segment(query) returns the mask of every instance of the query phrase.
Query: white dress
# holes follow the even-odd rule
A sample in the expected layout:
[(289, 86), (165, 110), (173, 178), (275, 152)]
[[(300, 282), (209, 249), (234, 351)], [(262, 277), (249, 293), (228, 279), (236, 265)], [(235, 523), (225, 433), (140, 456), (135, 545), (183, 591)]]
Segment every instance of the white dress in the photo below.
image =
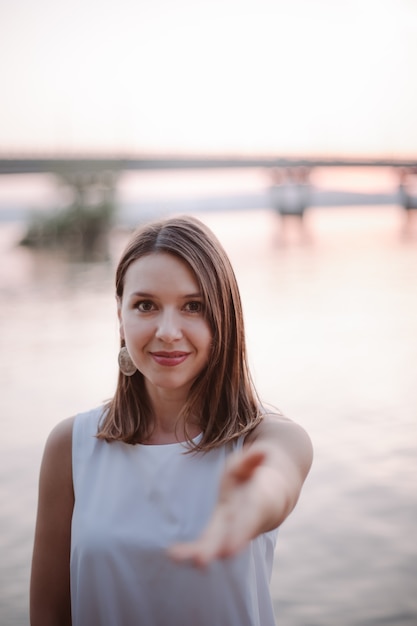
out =
[(166, 555), (165, 549), (173, 543), (196, 538), (207, 523), (217, 497), (219, 478), (229, 453), (242, 445), (242, 441), (204, 453), (185, 454), (185, 444), (151, 445), (131, 445), (120, 442), (108, 443), (95, 437), (102, 407), (76, 417), (73, 430), (73, 475), (75, 502), (72, 524), (71, 555), (71, 598), (73, 626), (275, 626), (269, 587), (277, 531), (267, 532), (251, 542), (250, 546), (235, 557), (215, 562), (202, 571), (185, 564), (174, 564)]

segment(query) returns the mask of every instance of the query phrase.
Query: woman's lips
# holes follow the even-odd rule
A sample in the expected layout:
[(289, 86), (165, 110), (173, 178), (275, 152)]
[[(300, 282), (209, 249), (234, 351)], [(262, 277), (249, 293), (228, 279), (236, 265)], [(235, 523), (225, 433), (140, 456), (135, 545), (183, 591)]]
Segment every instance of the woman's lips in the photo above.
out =
[(159, 365), (164, 366), (175, 366), (180, 364), (185, 361), (189, 354), (188, 352), (172, 351), (174, 352), (151, 352), (151, 356)]

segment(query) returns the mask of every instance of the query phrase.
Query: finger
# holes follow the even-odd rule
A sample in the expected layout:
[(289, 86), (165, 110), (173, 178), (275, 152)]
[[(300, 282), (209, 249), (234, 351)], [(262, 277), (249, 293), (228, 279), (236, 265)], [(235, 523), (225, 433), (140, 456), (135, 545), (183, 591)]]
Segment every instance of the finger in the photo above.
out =
[(229, 469), (234, 477), (240, 482), (244, 482), (250, 479), (257, 467), (262, 464), (265, 459), (265, 452), (257, 450), (249, 450), (244, 452), (236, 458), (233, 461)]
[(201, 536), (193, 541), (175, 544), (168, 549), (169, 556), (176, 562), (189, 562), (198, 567), (204, 567), (210, 562), (217, 558), (222, 558), (228, 554), (227, 546), (231, 538), (227, 528), (224, 524), (223, 516), (218, 514), (211, 519), (209, 524)]
[(174, 561), (178, 563), (188, 563), (193, 566), (203, 569), (212, 561), (217, 557), (213, 549), (209, 549), (200, 542), (189, 542), (191, 543), (175, 544), (167, 549), (168, 556)]
[(177, 563), (187, 563), (200, 569), (203, 569), (216, 559), (225, 559), (233, 556), (240, 550), (240, 546), (230, 544), (217, 551), (211, 549), (203, 548), (202, 546), (192, 545), (177, 544), (170, 547), (167, 552), (170, 558)]
[(167, 549), (167, 553), (170, 558), (175, 561), (178, 562), (188, 561), (192, 559), (196, 551), (195, 542), (190, 542), (188, 543), (181, 543), (175, 544), (171, 546)]
[(207, 528), (201, 537), (194, 541), (175, 544), (168, 548), (168, 556), (176, 562), (187, 562), (199, 568), (203, 568), (216, 559), (224, 559), (235, 555), (245, 546), (250, 539), (250, 536), (240, 528), (240, 524), (233, 524), (233, 529), (221, 523), (219, 519), (220, 515), (216, 517)]

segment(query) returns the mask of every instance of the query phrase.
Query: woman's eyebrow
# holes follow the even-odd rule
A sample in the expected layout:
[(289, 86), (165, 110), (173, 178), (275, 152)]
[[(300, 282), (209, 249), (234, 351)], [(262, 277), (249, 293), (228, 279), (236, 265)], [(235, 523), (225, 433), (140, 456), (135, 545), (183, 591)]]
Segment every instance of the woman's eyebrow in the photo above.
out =
[[(130, 294), (130, 297), (139, 297), (152, 298), (157, 296), (153, 293), (140, 291), (135, 291)], [(183, 294), (185, 295), (180, 295), (180, 298), (184, 299), (197, 298), (202, 298), (203, 296), (201, 292), (193, 292), (195, 293)]]
[(130, 294), (129, 293), (130, 297), (145, 297), (150, 298), (154, 297), (154, 294), (148, 292), (136, 291)]

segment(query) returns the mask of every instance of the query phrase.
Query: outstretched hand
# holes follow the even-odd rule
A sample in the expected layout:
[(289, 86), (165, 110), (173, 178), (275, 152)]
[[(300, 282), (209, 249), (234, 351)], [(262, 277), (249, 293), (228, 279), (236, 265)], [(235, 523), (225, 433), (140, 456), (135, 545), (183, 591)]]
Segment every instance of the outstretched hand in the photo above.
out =
[(169, 548), (168, 553), (172, 559), (178, 562), (186, 561), (198, 567), (204, 567), (213, 560), (233, 556), (246, 546), (248, 542), (260, 532), (261, 519), (260, 500), (255, 478), (258, 469), (265, 459), (265, 452), (249, 449), (239, 453), (234, 454), (226, 467), (221, 480), (218, 499), (212, 515), (207, 526), (199, 538), (191, 542), (175, 544)]

